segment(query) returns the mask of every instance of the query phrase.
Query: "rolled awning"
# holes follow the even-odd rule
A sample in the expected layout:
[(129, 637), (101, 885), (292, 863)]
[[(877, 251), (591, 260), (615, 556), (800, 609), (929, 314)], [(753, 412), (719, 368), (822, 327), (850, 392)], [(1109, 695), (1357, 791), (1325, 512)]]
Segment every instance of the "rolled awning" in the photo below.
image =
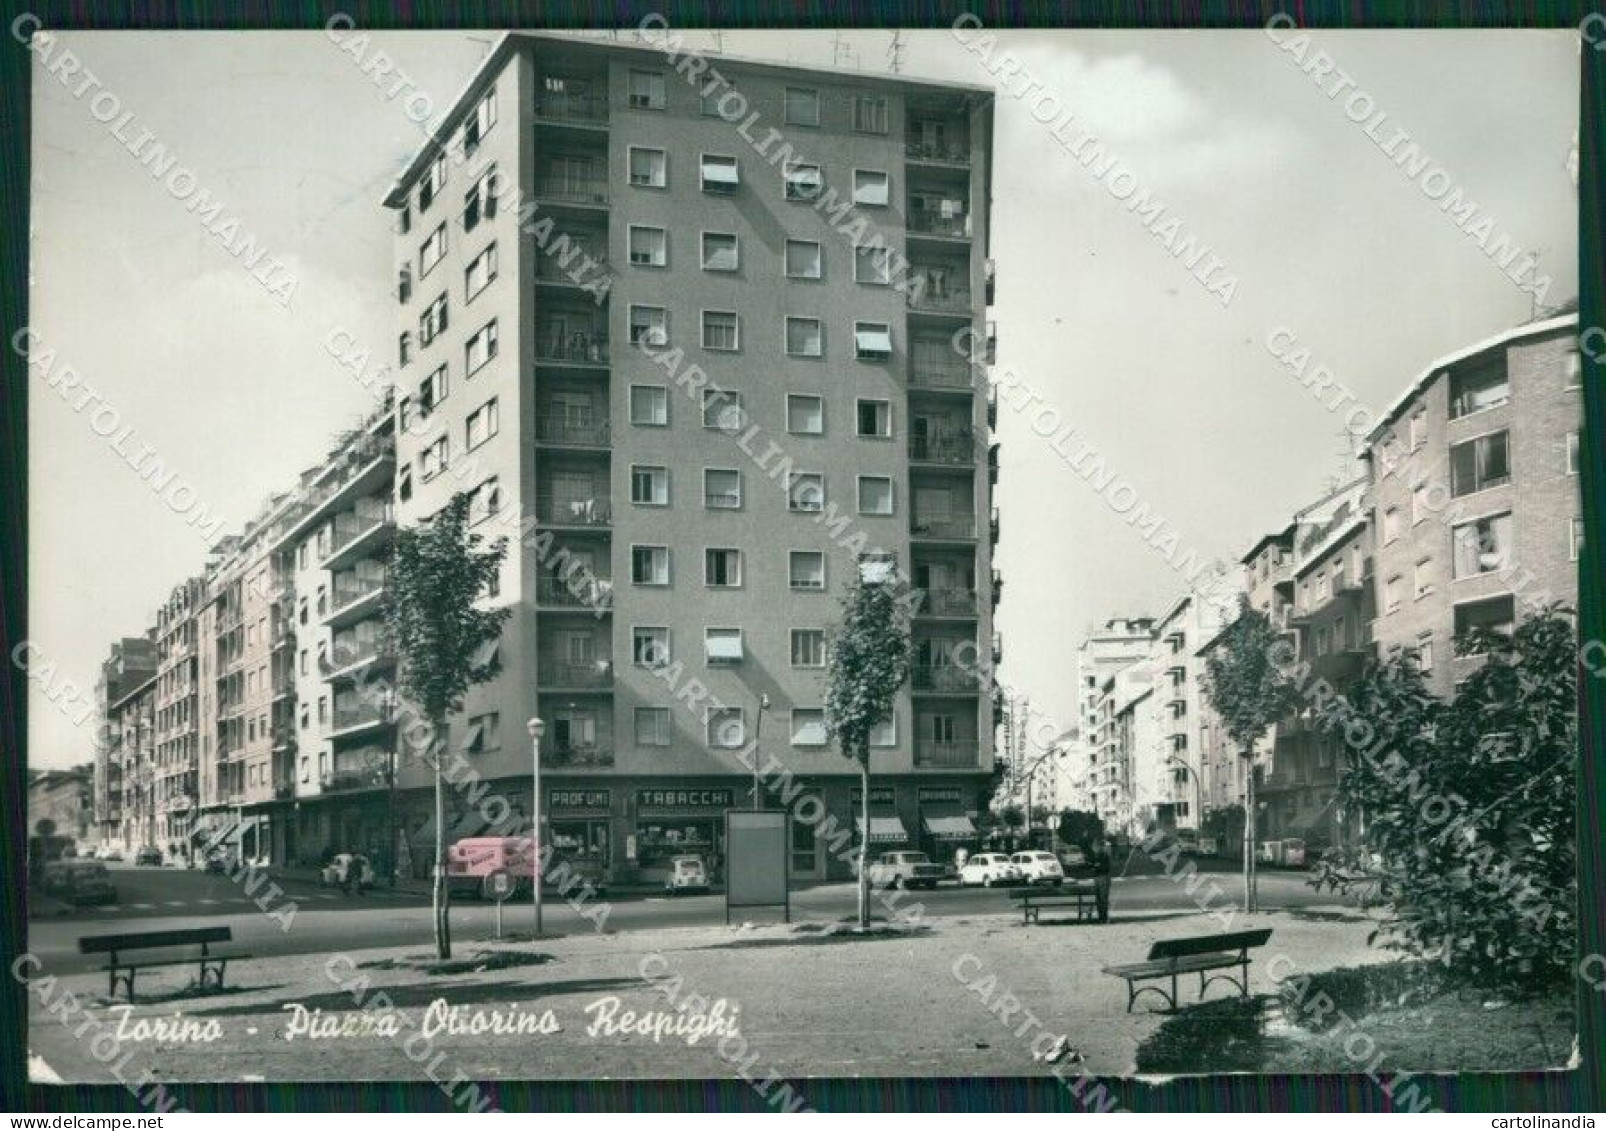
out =
[(855, 341), (858, 352), (866, 354), (890, 354), (892, 350), (890, 331), (886, 329), (861, 329), (855, 331)]
[(709, 184), (724, 187), (736, 187), (739, 183), (739, 175), (738, 168), (734, 162), (726, 162), (704, 159), (701, 166), (701, 170), (704, 181)]
[[(896, 816), (878, 816), (872, 815), (870, 819), (870, 833), (868, 839), (870, 843), (906, 843), (910, 840), (907, 831), (900, 818)], [(863, 829), (863, 818), (855, 817), (856, 828), (862, 835)]]
[(192, 839), (200, 842), (207, 848), (236, 843), (240, 840), (240, 823), (231, 819), (206, 829), (194, 831)]
[(969, 840), (976, 837), (977, 832), (969, 817), (964, 815), (927, 816), (922, 819), (926, 832), (932, 837), (939, 840)]

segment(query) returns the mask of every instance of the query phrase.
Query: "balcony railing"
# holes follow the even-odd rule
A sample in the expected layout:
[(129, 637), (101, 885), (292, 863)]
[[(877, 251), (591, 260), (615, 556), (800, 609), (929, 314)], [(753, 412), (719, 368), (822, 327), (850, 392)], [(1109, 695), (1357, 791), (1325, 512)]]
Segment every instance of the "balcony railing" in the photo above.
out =
[(576, 421), (561, 415), (542, 415), (537, 417), (537, 438), (539, 442), (560, 446), (575, 446), (604, 447), (608, 445), (610, 437), (610, 425), (607, 419), (584, 422)]
[(953, 141), (943, 141), (910, 140), (906, 142), (906, 157), (918, 161), (936, 161), (954, 164), (970, 164), (970, 148), (968, 140), (960, 139)]
[(543, 361), (600, 364), (608, 362), (609, 352), (608, 336), (603, 332), (587, 330), (571, 330), (560, 333), (556, 328), (538, 326), (535, 333), (534, 353), (537, 360)]
[(914, 745), (914, 765), (919, 766), (953, 768), (976, 768), (980, 754), (980, 743), (975, 740), (942, 741), (917, 739)]
[(546, 120), (598, 124), (607, 123), (609, 116), (608, 100), (603, 94), (546, 92), (538, 95), (535, 100), (535, 117)]
[(967, 432), (952, 436), (932, 437), (912, 437), (909, 442), (908, 453), (911, 460), (949, 464), (968, 464), (976, 462), (977, 454), (972, 437)]
[(906, 293), (908, 307), (913, 310), (960, 314), (968, 316), (974, 311), (972, 292), (967, 288), (956, 288), (945, 283), (939, 283), (930, 277), (916, 272), (911, 277), (910, 286)]
[(608, 200), (606, 179), (602, 177), (580, 176), (557, 176), (537, 174), (534, 196), (538, 199), (586, 204), (606, 204)]
[(947, 213), (930, 209), (912, 209), (908, 214), (907, 229), (912, 233), (960, 239), (968, 239), (971, 235), (971, 216), (967, 213)]
[(911, 536), (939, 539), (974, 539), (976, 535), (976, 519), (973, 514), (955, 513), (929, 513), (914, 516), (911, 521)]
[(394, 523), (394, 512), (392, 506), (387, 503), (367, 513), (349, 512), (337, 515), (333, 521), (329, 552), (323, 558), (334, 557), (362, 536), (383, 525)]
[(332, 729), (337, 731), (355, 727), (381, 723), (385, 721), (384, 715), (377, 706), (366, 704), (335, 708), (332, 715)]
[(955, 389), (972, 389), (976, 384), (970, 364), (962, 355), (946, 352), (928, 357), (916, 356), (911, 362), (909, 374), (909, 385), (916, 388)]
[(538, 683), (544, 687), (590, 689), (610, 688), (613, 683), (612, 661), (600, 660), (587, 664), (577, 664), (544, 662), (540, 663)]
[(537, 517), (540, 522), (555, 525), (592, 527), (607, 527), (611, 522), (611, 507), (607, 498), (599, 497), (585, 500), (540, 500), (537, 506)]
[(588, 286), (595, 280), (612, 274), (605, 244), (599, 241), (595, 244), (576, 242), (580, 253), (572, 259), (565, 254), (562, 258), (543, 256), (536, 261), (535, 278), (537, 282), (569, 285), (577, 287)]
[(611, 609), (613, 600), (613, 588), (611, 580), (594, 577), (578, 572), (568, 579), (554, 576), (545, 576), (538, 578), (538, 603), (545, 606), (594, 610)]
[(376, 767), (363, 767), (352, 769), (338, 769), (327, 772), (321, 778), (322, 789), (327, 792), (335, 792), (379, 788), (388, 785), (388, 779), (383, 769)]
[(383, 589), (387, 579), (380, 577), (362, 579), (340, 583), (333, 588), (330, 608), (335, 611)]
[(610, 745), (554, 745), (542, 745), (542, 764), (557, 766), (612, 766), (614, 762), (614, 751)]
[(978, 686), (976, 675), (973, 671), (951, 664), (915, 664), (912, 669), (912, 685), (915, 690), (936, 691), (975, 692)]
[(977, 595), (972, 591), (957, 589), (930, 589), (925, 591), (919, 610), (920, 614), (930, 616), (974, 616), (977, 610)]
[(320, 657), (319, 662), (320, 673), (327, 676), (333, 673), (357, 666), (389, 663), (395, 661), (395, 652), (392, 646), (378, 639), (347, 642), (334, 641), (333, 657)]

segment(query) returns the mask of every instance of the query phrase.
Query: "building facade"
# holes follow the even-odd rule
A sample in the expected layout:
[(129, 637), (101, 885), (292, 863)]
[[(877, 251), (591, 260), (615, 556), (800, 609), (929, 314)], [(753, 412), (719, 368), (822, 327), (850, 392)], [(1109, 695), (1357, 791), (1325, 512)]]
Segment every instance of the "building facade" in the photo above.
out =
[(124, 638), (112, 644), (107, 658), (102, 664), (96, 687), (98, 721), (93, 768), (94, 780), (93, 797), (96, 831), (102, 844), (122, 846), (123, 842), (123, 808), (125, 785), (120, 747), (120, 735), (115, 728), (112, 704), (120, 702), (129, 692), (151, 680), (157, 669), (157, 649), (154, 640), (147, 636)]
[(1090, 635), (1078, 649), (1075, 672), (1079, 718), (1076, 728), (1076, 741), (1069, 745), (1067, 756), (1054, 762), (1060, 781), (1057, 791), (1069, 807), (1085, 811), (1097, 811), (1095, 801), (1102, 740), (1100, 733), (1105, 714), (1102, 706), (1107, 682), (1112, 675), (1148, 657), (1153, 636), (1153, 617), (1121, 617), (1111, 619)]

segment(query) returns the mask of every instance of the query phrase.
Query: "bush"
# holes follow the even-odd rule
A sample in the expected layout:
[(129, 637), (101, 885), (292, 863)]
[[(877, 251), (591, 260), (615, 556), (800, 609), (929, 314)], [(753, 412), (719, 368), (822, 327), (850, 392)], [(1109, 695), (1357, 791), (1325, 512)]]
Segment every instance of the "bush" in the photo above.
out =
[(1577, 935), (1575, 873), (1576, 643), (1572, 621), (1555, 607), (1524, 621), (1510, 636), (1480, 631), (1456, 642), (1458, 654), (1487, 656), (1448, 703), (1431, 696), (1413, 658), (1397, 654), (1370, 669), (1349, 697), (1327, 707), (1322, 723), (1343, 734), (1353, 753), (1339, 784), (1344, 809), (1360, 814), (1366, 832), (1358, 845), (1328, 851), (1318, 865), (1317, 886), (1370, 896), (1386, 909), (1386, 919), (1373, 938), (1396, 944), (1410, 953), (1440, 960), (1454, 976), (1479, 982), (1539, 985), (1567, 978)]

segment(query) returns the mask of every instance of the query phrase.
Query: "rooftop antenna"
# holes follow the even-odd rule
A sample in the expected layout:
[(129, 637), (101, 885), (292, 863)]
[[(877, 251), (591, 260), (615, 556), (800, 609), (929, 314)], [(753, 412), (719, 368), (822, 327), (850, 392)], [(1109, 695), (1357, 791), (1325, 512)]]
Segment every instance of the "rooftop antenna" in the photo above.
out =
[(893, 32), (887, 51), (889, 71), (895, 74), (901, 73), (905, 46), (902, 28)]

